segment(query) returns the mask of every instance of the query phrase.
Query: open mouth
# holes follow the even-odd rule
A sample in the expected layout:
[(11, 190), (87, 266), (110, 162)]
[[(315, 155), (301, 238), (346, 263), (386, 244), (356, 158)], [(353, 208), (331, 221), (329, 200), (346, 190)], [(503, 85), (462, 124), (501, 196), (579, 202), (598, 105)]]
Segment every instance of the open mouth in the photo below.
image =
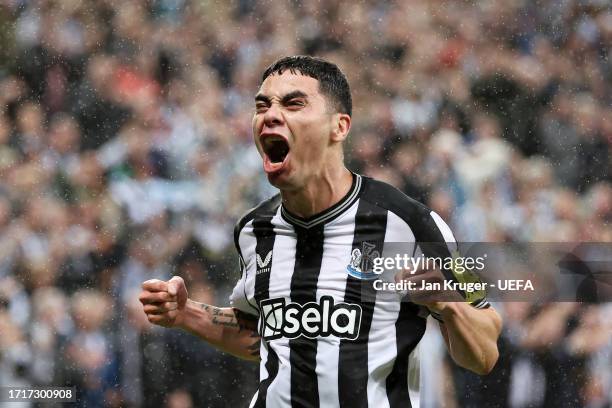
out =
[(273, 135), (265, 137), (262, 141), (262, 146), (264, 153), (268, 156), (271, 163), (282, 163), (285, 159), (289, 153), (290, 149), (287, 140), (280, 136)]

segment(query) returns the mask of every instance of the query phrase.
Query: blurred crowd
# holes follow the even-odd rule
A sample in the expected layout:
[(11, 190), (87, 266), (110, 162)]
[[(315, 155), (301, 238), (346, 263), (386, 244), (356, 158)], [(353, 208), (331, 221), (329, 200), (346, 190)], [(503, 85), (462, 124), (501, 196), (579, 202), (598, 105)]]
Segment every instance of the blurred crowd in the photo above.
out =
[[(349, 77), (354, 103), (353, 125), (346, 150), (349, 169), (390, 183), (432, 208), (450, 224), (459, 240), (497, 242), (612, 242), (612, 61), (612, 8), (607, 0), (472, 0), (340, 1), (38, 0), (7, 0), (0, 3), (0, 385), (74, 385), (79, 392), (82, 407), (206, 407), (245, 406), (257, 384), (257, 367), (214, 351), (190, 335), (149, 325), (136, 298), (143, 280), (180, 275), (186, 279), (192, 299), (224, 305), (238, 274), (232, 239), (232, 226), (244, 211), (275, 192), (263, 175), (261, 160), (252, 143), (253, 98), (265, 67), (282, 55), (314, 54), (335, 61)], [(499, 367), (484, 380), (452, 366), (444, 358), (423, 360), (422, 387), (423, 407), (609, 407), (612, 403), (612, 309), (609, 304), (545, 303), (508, 303), (496, 305), (505, 318)], [(440, 339), (427, 335), (423, 346), (430, 356), (442, 356)]]

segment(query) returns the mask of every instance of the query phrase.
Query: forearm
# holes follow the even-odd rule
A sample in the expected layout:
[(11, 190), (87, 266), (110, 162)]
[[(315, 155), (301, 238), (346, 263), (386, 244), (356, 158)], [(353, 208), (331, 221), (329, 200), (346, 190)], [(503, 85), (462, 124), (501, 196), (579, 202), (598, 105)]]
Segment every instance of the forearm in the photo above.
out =
[(444, 304), (439, 312), (444, 323), (439, 325), (446, 342), (450, 355), (457, 364), (480, 375), (488, 374), (493, 368), (499, 356), (497, 345), (497, 340), (501, 331), (501, 318), (493, 308), (485, 309), (476, 309), (466, 303), (458, 302)]
[(222, 308), (188, 300), (184, 312), (175, 327), (180, 328), (197, 336), (223, 351), (227, 352), (241, 358), (255, 361), (259, 360), (259, 352), (260, 338), (257, 332), (256, 321), (245, 316), (234, 308), (228, 307)]

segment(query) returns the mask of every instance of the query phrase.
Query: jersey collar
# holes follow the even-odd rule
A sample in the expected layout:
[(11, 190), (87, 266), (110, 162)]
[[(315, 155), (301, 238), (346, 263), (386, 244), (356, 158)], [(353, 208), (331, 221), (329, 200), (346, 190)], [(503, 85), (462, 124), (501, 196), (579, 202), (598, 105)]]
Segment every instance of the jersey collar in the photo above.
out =
[(284, 205), (281, 205), (281, 215), (284, 220), (293, 225), (305, 228), (310, 228), (319, 224), (329, 222), (336, 218), (354, 204), (357, 199), (361, 189), (362, 179), (360, 175), (353, 173), (353, 181), (349, 192), (337, 203), (325, 210), (317, 214), (307, 218), (303, 218), (292, 214), (286, 209)]

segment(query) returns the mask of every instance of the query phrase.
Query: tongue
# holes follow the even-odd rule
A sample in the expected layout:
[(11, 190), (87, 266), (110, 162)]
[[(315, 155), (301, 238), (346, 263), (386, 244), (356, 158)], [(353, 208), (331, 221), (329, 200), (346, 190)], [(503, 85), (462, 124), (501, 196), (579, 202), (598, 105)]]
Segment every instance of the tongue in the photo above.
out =
[(265, 155), (264, 156), (264, 171), (267, 173), (273, 173), (278, 171), (281, 170), (284, 164), (284, 160), (281, 162), (272, 162), (267, 154)]

